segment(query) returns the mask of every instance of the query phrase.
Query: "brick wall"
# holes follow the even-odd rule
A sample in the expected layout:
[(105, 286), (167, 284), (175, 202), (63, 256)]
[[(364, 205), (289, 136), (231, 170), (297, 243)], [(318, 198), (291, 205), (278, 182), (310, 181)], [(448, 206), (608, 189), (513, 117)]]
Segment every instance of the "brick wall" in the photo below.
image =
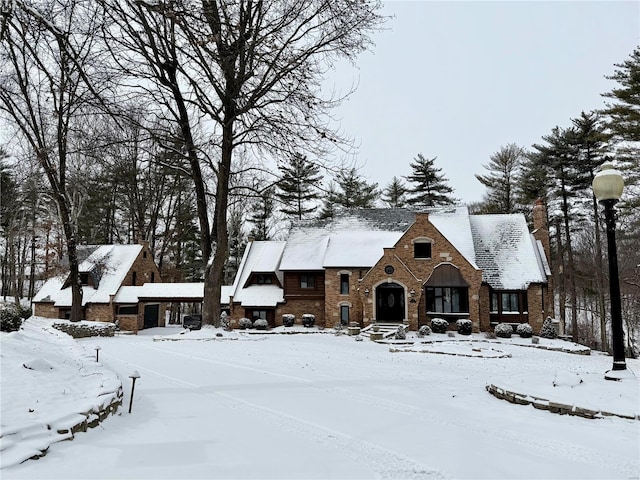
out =
[(153, 283), (157, 283), (162, 282), (158, 268), (149, 249), (147, 242), (142, 242), (142, 249), (133, 263), (129, 271), (128, 271), (122, 284), (124, 286), (130, 286), (134, 285), (134, 271), (135, 273), (135, 285), (141, 286), (145, 283), (151, 283), (153, 278)]
[(85, 319), (90, 321), (113, 322), (115, 321), (115, 317), (113, 307), (109, 304), (87, 304), (85, 311)]
[[(363, 308), (362, 299), (358, 292), (359, 284), (359, 278), (361, 270), (349, 268), (329, 268), (325, 270), (325, 308), (324, 313), (325, 323), (327, 327), (332, 327), (341, 322), (341, 306), (349, 306), (349, 322), (362, 322)], [(349, 281), (348, 294), (341, 294), (341, 275), (348, 275)]]
[(53, 305), (53, 303), (34, 303), (34, 315), (47, 318), (58, 318), (58, 314), (59, 312), (58, 308)]

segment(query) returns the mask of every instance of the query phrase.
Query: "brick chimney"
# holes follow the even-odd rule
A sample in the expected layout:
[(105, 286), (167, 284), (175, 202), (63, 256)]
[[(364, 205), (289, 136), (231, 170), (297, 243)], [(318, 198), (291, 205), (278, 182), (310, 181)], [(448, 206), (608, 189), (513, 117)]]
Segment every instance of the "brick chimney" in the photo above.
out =
[(550, 243), (546, 208), (542, 199), (538, 198), (536, 201), (532, 211), (533, 223), (533, 236), (542, 243), (547, 259), (550, 263)]

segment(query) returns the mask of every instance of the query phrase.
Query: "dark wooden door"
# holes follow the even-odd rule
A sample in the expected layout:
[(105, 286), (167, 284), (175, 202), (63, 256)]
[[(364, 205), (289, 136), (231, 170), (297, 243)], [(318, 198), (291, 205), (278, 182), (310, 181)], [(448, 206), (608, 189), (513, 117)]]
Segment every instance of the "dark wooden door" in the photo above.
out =
[(405, 292), (403, 287), (394, 283), (381, 284), (376, 289), (376, 302), (377, 306), (376, 315), (376, 321), (381, 322), (403, 322), (405, 314)]
[(145, 305), (144, 312), (144, 324), (143, 328), (151, 328), (159, 326), (159, 304), (153, 304), (151, 305)]

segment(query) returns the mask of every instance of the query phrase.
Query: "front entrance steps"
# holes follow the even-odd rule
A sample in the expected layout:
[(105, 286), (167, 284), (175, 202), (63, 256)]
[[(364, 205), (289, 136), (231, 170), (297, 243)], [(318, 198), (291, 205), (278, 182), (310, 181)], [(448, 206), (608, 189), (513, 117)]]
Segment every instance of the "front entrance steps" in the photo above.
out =
[(403, 326), (403, 322), (390, 322), (388, 323), (381, 323), (371, 324), (361, 330), (360, 333), (363, 337), (367, 337), (372, 340), (380, 340), (394, 336), (399, 326)]

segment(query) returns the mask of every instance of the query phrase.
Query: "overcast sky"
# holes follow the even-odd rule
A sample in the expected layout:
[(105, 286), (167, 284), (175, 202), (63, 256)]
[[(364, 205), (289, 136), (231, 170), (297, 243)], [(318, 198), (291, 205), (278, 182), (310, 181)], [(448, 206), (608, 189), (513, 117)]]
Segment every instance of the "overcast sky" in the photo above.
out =
[(625, 61), (640, 42), (640, 1), (498, 1), (392, 1), (386, 3), (383, 13), (392, 16), (385, 31), (374, 36), (375, 45), (358, 59), (358, 70), (342, 65), (335, 72), (335, 86), (345, 89), (354, 81), (359, 83), (358, 89), (336, 112), (343, 130), (349, 133), (360, 146), (356, 159), (364, 176), (384, 187), (392, 177), (409, 175), (411, 160), (420, 152), (427, 158), (437, 157), (436, 164), (449, 179), (455, 196), (465, 202), (481, 200), (485, 188), (473, 176), (488, 172), (482, 167), (501, 146), (512, 143), (528, 148), (557, 125), (565, 127), (582, 112), (603, 107), (602, 94), (617, 85), (604, 77), (613, 73), (614, 64)]

